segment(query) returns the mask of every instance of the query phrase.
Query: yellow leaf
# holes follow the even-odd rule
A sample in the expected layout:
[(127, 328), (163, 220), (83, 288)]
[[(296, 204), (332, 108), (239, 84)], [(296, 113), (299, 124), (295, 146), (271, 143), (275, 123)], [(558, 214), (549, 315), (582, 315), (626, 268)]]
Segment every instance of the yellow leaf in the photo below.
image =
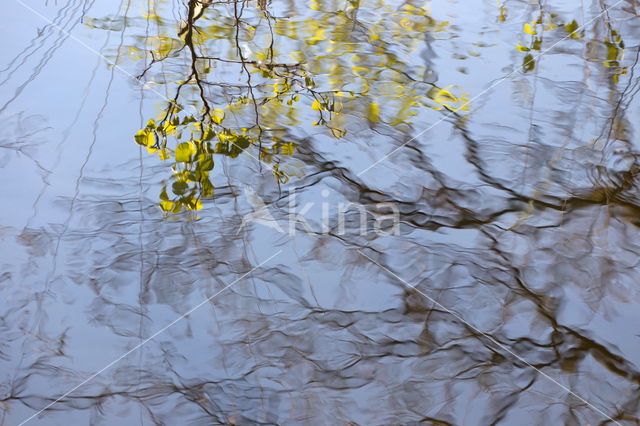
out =
[(400, 21), (400, 25), (406, 29), (411, 29), (412, 27), (412, 21), (408, 18), (404, 18)]
[[(327, 39), (324, 34), (325, 29), (321, 28), (318, 28), (315, 32), (313, 36), (307, 39), (306, 43), (310, 45), (314, 45), (321, 41), (323, 41)], [(312, 25), (317, 25), (314, 21)]]
[(369, 71), (369, 69), (365, 67), (356, 65), (352, 67), (352, 71), (355, 75), (362, 76), (366, 75)]
[(178, 162), (187, 162), (191, 161), (191, 157), (197, 152), (196, 146), (191, 142), (184, 142), (179, 144), (176, 148), (175, 153), (175, 160)]
[(316, 100), (315, 99), (311, 106), (312, 108), (313, 109), (318, 111), (322, 110), (322, 107), (320, 103)]
[[(454, 95), (451, 91), (445, 89), (439, 88), (434, 88), (429, 92), (429, 96), (437, 103), (451, 110), (456, 111), (469, 111), (469, 102), (467, 98), (463, 97), (458, 97)], [(454, 86), (448, 86), (449, 88)]]
[(376, 123), (380, 121), (379, 116), (379, 105), (376, 103), (371, 103), (369, 108), (369, 112), (368, 117), (369, 121)]
[(166, 122), (163, 127), (164, 132), (168, 135), (173, 135), (175, 132), (176, 128), (177, 127), (169, 122)]
[(536, 35), (537, 33), (536, 28), (529, 24), (530, 23), (525, 23), (524, 26), (524, 32), (531, 35)]
[[(200, 200), (200, 199), (193, 198), (189, 198), (187, 199), (182, 199), (180, 200), (180, 204), (182, 204), (187, 211), (194, 210), (198, 210), (202, 209), (202, 204)], [(180, 209), (176, 209), (174, 206), (173, 212), (176, 213), (180, 211)]]
[(526, 52), (530, 51), (530, 48), (524, 46), (518, 45), (516, 46), (517, 50), (518, 50), (522, 52)]
[(500, 12), (499, 19), (498, 17), (499, 22), (505, 22), (506, 20), (507, 15), (506, 8), (503, 6), (500, 7)]
[(175, 203), (171, 201), (164, 201), (160, 202), (160, 207), (163, 211), (168, 212), (172, 211), (174, 209), (175, 205)]
[(372, 41), (379, 40), (380, 38), (375, 28), (375, 27), (371, 26), (369, 30), (369, 34), (370, 38)]
[(139, 131), (135, 134), (134, 139), (137, 143), (143, 146), (149, 147), (154, 145), (155, 143), (155, 138), (153, 132), (148, 131), (145, 129)]
[(281, 151), (283, 155), (292, 155), (294, 152), (295, 148), (295, 144), (294, 144), (291, 142), (286, 142), (288, 143), (284, 143), (281, 148)]
[(134, 136), (134, 138), (135, 142), (141, 145), (146, 146), (147, 136), (147, 132), (143, 130), (139, 130)]
[(223, 120), (225, 116), (225, 114), (224, 110), (220, 109), (215, 109), (212, 114), (213, 120), (215, 123), (220, 124)]
[(342, 129), (335, 128), (331, 128), (331, 131), (334, 137), (338, 138), (342, 138), (345, 136), (346, 136), (347, 131)]

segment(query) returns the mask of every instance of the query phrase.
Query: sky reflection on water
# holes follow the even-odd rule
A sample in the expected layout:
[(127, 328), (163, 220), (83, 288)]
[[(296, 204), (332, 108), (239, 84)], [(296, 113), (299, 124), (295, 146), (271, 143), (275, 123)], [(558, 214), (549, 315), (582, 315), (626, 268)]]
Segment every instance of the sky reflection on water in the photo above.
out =
[[(122, 0), (120, 4), (82, 0), (26, 3), (8, 0), (0, 30), (7, 41), (0, 56), (0, 171), (4, 184), (0, 186), (0, 378), (1, 424), (208, 424), (639, 424), (640, 344), (638, 333), (638, 164), (637, 135), (640, 33), (637, 2), (432, 1), (428, 3), (372, 1), (246, 2)], [(396, 208), (400, 225), (397, 233), (373, 232), (389, 212)], [(309, 223), (291, 223), (291, 208)], [(341, 219), (339, 204), (362, 207), (350, 209)]]

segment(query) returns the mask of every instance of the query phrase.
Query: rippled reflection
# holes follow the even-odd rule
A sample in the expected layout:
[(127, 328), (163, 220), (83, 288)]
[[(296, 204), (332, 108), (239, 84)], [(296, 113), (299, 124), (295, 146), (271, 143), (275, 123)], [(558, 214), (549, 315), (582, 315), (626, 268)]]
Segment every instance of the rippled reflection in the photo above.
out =
[[(417, 2), (311, 0), (300, 4), (285, 1), (125, 0), (113, 5), (86, 0), (26, 3), (10, 0), (1, 32), (11, 41), (0, 58), (0, 163), (2, 207), (0, 211), (0, 403), (2, 424), (230, 424), (638, 424), (639, 349), (638, 300), (639, 152), (637, 142), (640, 41), (636, 1), (604, 2), (447, 1)], [(373, 232), (389, 215), (389, 206), (399, 215), (399, 232)]]

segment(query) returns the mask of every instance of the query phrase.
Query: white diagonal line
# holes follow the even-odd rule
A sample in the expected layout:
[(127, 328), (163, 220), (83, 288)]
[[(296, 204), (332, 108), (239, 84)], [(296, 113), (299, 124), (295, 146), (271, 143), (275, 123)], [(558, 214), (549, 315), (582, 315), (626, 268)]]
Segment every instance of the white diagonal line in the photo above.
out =
[[(98, 51), (83, 41), (55, 23), (46, 16), (42, 14), (21, 0), (14, 0), (18, 3), (31, 12), (50, 24), (56, 29), (88, 50), (106, 61), (110, 65), (119, 71), (130, 77), (139, 83), (139, 80), (125, 69), (120, 66), (103, 55)], [(152, 91), (165, 100), (170, 101), (164, 94), (152, 88), (147, 89)]]
[[(432, 124), (432, 125), (421, 131), (406, 142), (397, 147), (387, 154), (357, 174), (357, 176), (360, 176), (386, 159), (411, 142), (424, 134), (442, 122), (454, 115), (455, 111), (451, 111)], [(625, 0), (620, 0), (612, 6), (607, 7), (601, 12), (593, 18), (588, 21), (569, 34), (558, 41), (548, 48), (544, 50), (528, 62), (526, 63), (534, 62), (539, 58), (551, 50), (560, 43), (572, 36), (573, 34), (578, 32), (594, 21)], [(519, 71), (525, 65), (523, 64), (493, 83), (488, 87), (472, 98), (464, 103), (459, 109), (461, 109), (467, 106), (503, 82), (515, 73)]]
[[(134, 80), (137, 84), (141, 84), (140, 80), (135, 76), (114, 62), (110, 60), (101, 53), (86, 43), (81, 39), (77, 37), (58, 25), (46, 16), (42, 14), (21, 0), (14, 0), (18, 3), (48, 23), (53, 27), (88, 50), (106, 61), (107, 63)], [(246, 150), (243, 149), (230, 140), (229, 143), (235, 146), (242, 152), (244, 152), (252, 158), (262, 164), (260, 159), (256, 157)], [(169, 103), (174, 102), (162, 93), (150, 87), (148, 89)], [(272, 166), (267, 163), (263, 163), (271, 170), (275, 172)], [(191, 107), (196, 115), (198, 112), (197, 110), (192, 104)], [(211, 131), (211, 126), (210, 124), (206, 126)]]
[(220, 294), (269, 261), (280, 254), (282, 250), (279, 251), (250, 270), (226, 286), (185, 313), (135, 346), (131, 349), (93, 374), (83, 381), (31, 416), (18, 425), (21, 426), (25, 424), (58, 402), (65, 398), (73, 392), (105, 371), (159, 335), (178, 322), (198, 309), (211, 301)]
[(612, 418), (601, 410), (567, 387), (539, 369), (528, 362), (490, 335), (482, 331), (465, 320), (462, 316), (444, 306), (434, 299), (414, 286), (408, 283), (392, 271), (382, 265), (378, 262), (367, 255), (360, 250), (356, 250), (363, 256), (382, 269), (390, 274), (405, 285), (419, 293), (431, 302), (440, 308), (453, 316), (476, 332), (486, 337), (499, 347), (515, 357), (522, 362), (535, 370), (546, 378), (560, 387), (602, 415), (609, 420), (621, 426), (623, 425)]

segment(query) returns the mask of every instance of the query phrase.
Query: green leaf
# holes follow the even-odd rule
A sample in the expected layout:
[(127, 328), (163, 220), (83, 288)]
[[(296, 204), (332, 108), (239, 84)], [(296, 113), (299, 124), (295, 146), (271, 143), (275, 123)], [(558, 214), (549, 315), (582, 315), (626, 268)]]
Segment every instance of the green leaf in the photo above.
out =
[(574, 20), (570, 23), (565, 25), (565, 30), (570, 34), (572, 38), (579, 38), (579, 36), (576, 32), (579, 28), (579, 27), (578, 23)]
[(533, 43), (532, 48), (534, 50), (538, 51), (541, 49), (542, 43), (542, 39), (538, 37), (536, 37)]
[(523, 70), (525, 73), (534, 69), (535, 67), (535, 62), (534, 57), (530, 54), (528, 54), (524, 57), (523, 62)]
[(249, 138), (243, 135), (236, 135), (232, 140), (232, 147), (231, 145), (229, 156), (233, 158), (237, 157), (239, 154), (249, 146), (251, 142)]
[(200, 165), (201, 170), (205, 171), (209, 171), (213, 169), (214, 167), (214, 161), (212, 156), (208, 154), (208, 156), (201, 160)]
[(209, 179), (206, 179), (201, 182), (202, 188), (202, 197), (209, 197), (213, 195), (214, 191), (214, 187), (210, 181)]
[(177, 181), (172, 184), (172, 190), (174, 194), (179, 195), (183, 195), (189, 188), (187, 183), (183, 181)]

